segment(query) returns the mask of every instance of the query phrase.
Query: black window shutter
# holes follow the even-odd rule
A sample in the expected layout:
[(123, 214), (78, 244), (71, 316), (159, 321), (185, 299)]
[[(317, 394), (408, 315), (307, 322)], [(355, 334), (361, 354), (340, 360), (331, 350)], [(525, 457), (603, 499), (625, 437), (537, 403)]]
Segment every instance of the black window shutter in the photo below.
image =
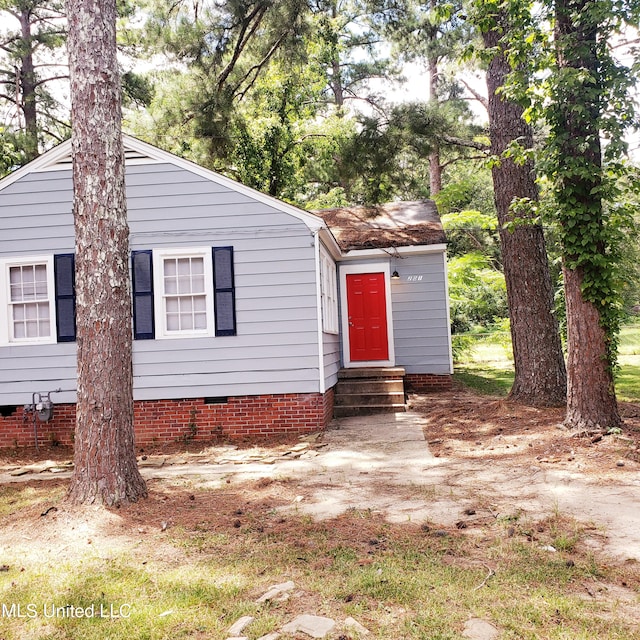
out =
[(54, 256), (55, 303), (57, 332), (57, 342), (74, 342), (76, 338), (75, 297), (75, 276), (74, 269), (75, 261), (74, 254), (59, 254)]
[(155, 338), (153, 284), (152, 250), (132, 251), (132, 277), (133, 299), (133, 317), (134, 339), (141, 340)]
[(236, 335), (236, 320), (234, 274), (233, 247), (213, 247), (214, 302), (215, 316), (215, 336), (231, 336)]

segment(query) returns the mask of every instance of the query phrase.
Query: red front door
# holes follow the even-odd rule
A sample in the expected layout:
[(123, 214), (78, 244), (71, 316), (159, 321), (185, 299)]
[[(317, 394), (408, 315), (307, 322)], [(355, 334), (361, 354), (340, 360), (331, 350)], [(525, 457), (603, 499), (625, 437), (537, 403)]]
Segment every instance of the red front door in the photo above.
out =
[(350, 361), (369, 361), (388, 360), (389, 356), (385, 288), (385, 273), (364, 273), (362, 274), (347, 274), (346, 279), (349, 331), (350, 355)]

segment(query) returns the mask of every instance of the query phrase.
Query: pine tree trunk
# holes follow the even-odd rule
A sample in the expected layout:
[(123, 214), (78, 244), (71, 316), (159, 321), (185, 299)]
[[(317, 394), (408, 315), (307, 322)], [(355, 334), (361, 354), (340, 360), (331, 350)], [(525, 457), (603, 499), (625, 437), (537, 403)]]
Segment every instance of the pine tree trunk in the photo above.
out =
[(430, 188), (430, 198), (436, 196), (442, 189), (442, 170), (440, 158), (439, 148), (435, 147), (430, 153), (429, 158)]
[(25, 46), (20, 62), (20, 87), (21, 91), (20, 102), (25, 121), (26, 144), (24, 150), (26, 160), (30, 161), (38, 157), (38, 133), (36, 91), (36, 79), (33, 58), (33, 42), (31, 28), (30, 16), (25, 8), (19, 14), (22, 40)]
[(334, 96), (334, 102), (338, 110), (339, 117), (343, 116), (342, 109), (344, 105), (344, 94), (342, 85), (341, 66), (337, 52), (331, 62), (332, 72), (330, 85)]
[(622, 422), (618, 412), (611, 371), (608, 363), (606, 349), (606, 334), (600, 323), (600, 314), (593, 304), (584, 300), (581, 292), (583, 275), (581, 271), (564, 268), (564, 275), (568, 330), (568, 392), (565, 425), (569, 428), (588, 433), (602, 431), (619, 426)]
[(129, 281), (128, 239), (121, 126), (120, 84), (116, 56), (115, 24), (116, 16), (115, 0), (68, 0), (69, 32), (68, 45), (71, 77), (74, 202), (74, 218), (76, 237), (76, 271), (78, 390), (74, 461), (75, 468), (69, 492), (69, 499), (77, 503), (125, 504), (146, 496), (146, 488), (137, 468), (134, 445), (133, 424), (131, 300)]
[[(429, 155), (430, 193), (430, 197), (436, 196), (442, 189), (442, 170), (439, 145), (434, 141), (434, 145)], [(429, 89), (429, 101), (434, 104), (438, 104), (438, 90), (439, 78), (438, 59), (435, 54), (428, 57)], [(430, 34), (430, 38), (434, 45), (437, 37), (437, 29), (434, 28)], [(436, 0), (431, 0), (430, 6), (433, 11), (436, 7)]]
[[(504, 227), (515, 217), (510, 208), (514, 199), (527, 198), (536, 201), (538, 196), (533, 163), (517, 164), (511, 159), (504, 158), (492, 168), (495, 202), (499, 224), (502, 254), (507, 293), (514, 358), (515, 378), (509, 397), (514, 400), (531, 406), (560, 406), (565, 403), (567, 378), (557, 320), (553, 312), (554, 299), (543, 230), (540, 224), (528, 221), (522, 212), (517, 215), (526, 219), (519, 220), (511, 230)], [(508, 61), (502, 53), (497, 53), (490, 62), (487, 72), (488, 104), (492, 155), (500, 157), (510, 144), (517, 140), (528, 149), (533, 146), (531, 129), (524, 120), (522, 108), (516, 103), (504, 98), (499, 92), (511, 70)], [(498, 46), (500, 36), (496, 28), (483, 34), (485, 47), (490, 50)]]
[[(572, 232), (563, 235), (564, 275), (568, 333), (568, 386), (566, 427), (583, 431), (606, 430), (621, 425), (615, 394), (613, 374), (608, 349), (608, 336), (602, 322), (602, 311), (584, 296), (586, 268), (602, 276), (602, 265), (607, 252), (601, 191), (602, 187), (602, 159), (599, 124), (602, 96), (598, 86), (600, 62), (598, 58), (598, 23), (589, 13), (590, 0), (556, 0), (555, 42), (559, 75), (563, 79), (555, 85), (554, 106), (551, 119), (551, 132), (556, 141), (558, 158), (556, 194), (561, 225), (566, 229), (573, 227), (584, 230), (583, 234)], [(583, 253), (583, 242), (585, 234), (589, 240), (589, 254)], [(574, 82), (566, 82), (567, 74)], [(581, 257), (581, 266), (575, 266)]]

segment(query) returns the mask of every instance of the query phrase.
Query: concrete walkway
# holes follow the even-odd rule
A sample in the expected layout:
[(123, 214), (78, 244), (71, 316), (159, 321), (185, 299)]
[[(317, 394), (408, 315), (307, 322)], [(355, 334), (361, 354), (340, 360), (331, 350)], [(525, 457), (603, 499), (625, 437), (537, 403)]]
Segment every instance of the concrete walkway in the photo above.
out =
[[(321, 518), (335, 517), (349, 509), (370, 510), (393, 522), (431, 523), (436, 526), (454, 527), (470, 509), (476, 512), (469, 525), (480, 525), (499, 516), (521, 512), (535, 518), (545, 518), (558, 510), (599, 528), (593, 547), (623, 559), (640, 560), (640, 480), (634, 473), (606, 483), (596, 476), (560, 469), (551, 469), (486, 454), (477, 458), (435, 457), (429, 450), (423, 434), (424, 419), (420, 414), (408, 412), (337, 419), (326, 432), (306, 437), (291, 447), (258, 447), (243, 449), (231, 446), (208, 447), (202, 455), (151, 455), (140, 460), (141, 471), (146, 479), (187, 480), (201, 486), (219, 487), (226, 484), (267, 478), (293, 481), (299, 495), (287, 509)], [(31, 469), (0, 468), (0, 483), (70, 476), (70, 472), (55, 464), (39, 463)]]
[[(309, 447), (275, 458), (226, 462), (222, 459), (215, 465), (175, 465), (146, 470), (145, 476), (167, 478), (188, 477), (205, 485), (220, 485), (228, 479), (240, 481), (262, 478), (295, 480), (301, 496), (291, 509), (320, 519), (335, 517), (349, 509), (369, 510), (381, 514), (391, 522), (429, 523), (435, 526), (454, 527), (462, 520), (472, 526), (521, 512), (526, 517), (542, 519), (557, 512), (567, 514), (586, 524), (594, 524), (593, 548), (623, 560), (632, 559), (640, 561), (640, 477), (630, 474), (613, 482), (603, 482), (596, 476), (569, 470), (546, 468), (489, 454), (478, 458), (436, 457), (430, 452), (423, 433), (424, 417), (417, 413), (407, 412), (338, 419), (316, 442), (311, 437)], [(228, 454), (243, 457), (246, 453), (241, 450)], [(471, 518), (465, 514), (469, 509), (477, 512)]]

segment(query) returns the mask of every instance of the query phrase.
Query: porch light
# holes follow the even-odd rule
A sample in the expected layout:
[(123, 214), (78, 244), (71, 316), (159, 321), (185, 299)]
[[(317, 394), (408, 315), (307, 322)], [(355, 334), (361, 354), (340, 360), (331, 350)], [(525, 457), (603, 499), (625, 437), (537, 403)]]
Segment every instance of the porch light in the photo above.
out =
[(394, 270), (394, 271), (391, 276), (391, 279), (397, 280), (400, 279), (400, 276), (397, 270)]

